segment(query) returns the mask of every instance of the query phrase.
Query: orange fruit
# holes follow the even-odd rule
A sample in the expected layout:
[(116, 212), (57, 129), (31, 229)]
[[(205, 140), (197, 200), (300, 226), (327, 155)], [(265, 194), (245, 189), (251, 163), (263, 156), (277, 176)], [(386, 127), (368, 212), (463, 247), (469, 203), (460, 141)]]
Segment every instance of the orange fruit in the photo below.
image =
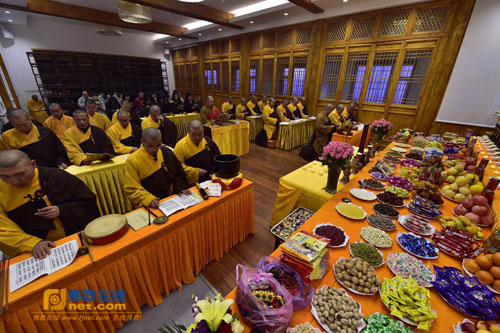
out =
[(483, 269), (489, 269), (492, 265), (492, 256), (488, 257), (488, 255), (480, 254), (479, 256), (475, 258), (476, 263)]
[(492, 266), (489, 271), (493, 276), (496, 279), (500, 279), (500, 267), (496, 266)]
[(500, 280), (495, 280), (493, 283), (493, 288), (498, 291), (500, 291)]
[(464, 265), (467, 270), (473, 274), (480, 270), (482, 270), (481, 269), (474, 259), (469, 259), (465, 261)]
[(494, 278), (493, 277), (489, 272), (484, 270), (479, 270), (481, 271), (476, 272), (475, 276), (477, 277), (480, 282), (486, 285), (489, 285), (493, 283), (494, 282)]
[(500, 252), (493, 254), (492, 259), (494, 265), (496, 266), (500, 266)]

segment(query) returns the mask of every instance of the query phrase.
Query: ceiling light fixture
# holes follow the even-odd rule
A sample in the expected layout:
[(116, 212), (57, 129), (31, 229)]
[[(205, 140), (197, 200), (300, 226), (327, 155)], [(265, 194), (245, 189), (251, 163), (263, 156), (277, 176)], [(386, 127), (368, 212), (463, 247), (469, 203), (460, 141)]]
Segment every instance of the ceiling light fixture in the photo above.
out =
[(231, 15), (232, 14), (236, 17), (245, 15), (265, 10), (274, 7), (281, 5), (287, 4), (290, 2), (287, 0), (266, 0), (247, 6), (231, 11)]
[(205, 1), (203, 0), (176, 0), (179, 2), (193, 3), (197, 3)]
[(166, 43), (167, 44), (169, 44), (168, 40)]
[(347, 0), (343, 0), (344, 3), (349, 1)]
[(13, 20), (12, 19), (8, 19), (8, 22), (13, 22)]
[(222, 31), (221, 27), (220, 29), (219, 27), (218, 31)]
[(183, 39), (181, 38), (177, 39), (180, 41)]
[(202, 36), (202, 33), (198, 33), (199, 36)]
[(118, 1), (117, 6), (120, 19), (124, 21), (129, 23), (140, 24), (147, 24), (152, 22), (151, 8), (134, 3), (126, 1)]
[(7, 10), (5, 12), (6, 14), (10, 14), (11, 12)]
[(251, 21), (248, 23), (253, 24), (254, 24), (254, 21)]
[(188, 29), (186, 30), (191, 30), (203, 27), (209, 25), (213, 24), (212, 23), (207, 21), (202, 20), (198, 20), (196, 21), (185, 25), (182, 27)]
[(284, 16), (288, 16), (289, 15), (287, 11), (286, 13), (285, 11)]

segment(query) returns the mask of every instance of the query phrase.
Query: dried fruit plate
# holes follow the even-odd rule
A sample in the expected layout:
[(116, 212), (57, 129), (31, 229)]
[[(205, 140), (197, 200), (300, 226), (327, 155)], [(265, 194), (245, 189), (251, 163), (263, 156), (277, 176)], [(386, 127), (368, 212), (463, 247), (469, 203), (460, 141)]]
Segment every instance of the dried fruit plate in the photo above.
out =
[[(317, 224), (313, 231), (314, 234), (317, 235), (316, 231), (319, 227), (324, 226), (332, 226), (337, 228), (341, 230), (343, 233), (345, 237), (345, 241), (341, 244), (340, 245), (332, 246), (329, 244), (328, 243), (327, 247), (332, 248), (339, 248), (344, 247), (348, 244), (349, 238), (349, 237), (345, 232), (342, 227), (337, 226), (330, 223), (325, 223), (321, 224)], [(327, 236), (319, 235), (319, 236), (323, 237), (328, 238)]]
[[(341, 281), (337, 278), (337, 274), (335, 269), (333, 265), (332, 268), (334, 273), (335, 279), (340, 284), (346, 289), (356, 294), (367, 296), (371, 296), (376, 294), (376, 292), (374, 293), (366, 293), (360, 292), (355, 289), (348, 287)], [(339, 263), (342, 260), (347, 258), (342, 257), (341, 256), (335, 264)], [(372, 266), (373, 272), (376, 275), (375, 269)], [(378, 288), (377, 289), (378, 291)]]

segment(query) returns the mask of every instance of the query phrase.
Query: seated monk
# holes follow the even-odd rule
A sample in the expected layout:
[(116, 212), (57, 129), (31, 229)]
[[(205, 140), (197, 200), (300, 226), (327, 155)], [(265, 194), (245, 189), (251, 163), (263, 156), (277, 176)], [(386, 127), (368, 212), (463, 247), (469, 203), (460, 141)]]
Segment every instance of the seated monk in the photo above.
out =
[(78, 166), (91, 164), (86, 155), (86, 153), (98, 153), (102, 154), (106, 153), (114, 155), (113, 146), (103, 130), (90, 124), (87, 112), (80, 110), (75, 110), (73, 113), (73, 117), (76, 125), (65, 131), (63, 142), (71, 162), (72, 163)]
[(287, 99), (283, 99), (282, 103), (276, 108), (280, 122), (289, 122), (289, 121), (294, 119), (294, 118), (293, 114), (289, 111), (288, 106), (289, 103)]
[(268, 97), (265, 95), (263, 95), (261, 100), (257, 103), (260, 110), (263, 111), (264, 107), (267, 105), (268, 101)]
[(214, 101), (213, 97), (209, 95), (207, 98), (206, 104), (201, 108), (200, 115), (200, 119), (203, 124), (207, 123), (210, 119), (210, 121), (215, 121), (221, 113), (219, 109), (214, 106)]
[(293, 117), (293, 119), (309, 118), (307, 117), (309, 116), (304, 115), (298, 107), (298, 104), (299, 102), (297, 97), (293, 97), (292, 100), (292, 102), (288, 104), (287, 109), (290, 112), (288, 113), (287, 111), (287, 118), (290, 113)]
[(275, 99), (271, 97), (268, 102), (268, 104), (264, 107), (262, 115), (263, 115), (264, 126), (263, 127), (267, 135), (267, 140), (271, 140), (276, 132), (276, 125), (279, 119), (278, 112), (274, 110), (275, 100)]
[(147, 128), (142, 133), (142, 146), (126, 160), (124, 185), (126, 194), (135, 209), (144, 206), (154, 208), (159, 208), (159, 200), (167, 197), (175, 193), (180, 194), (189, 192), (185, 173), (180, 163), (169, 147), (162, 147), (161, 137), (161, 133), (158, 129), (152, 128)]
[(119, 155), (125, 154), (129, 154), (137, 150), (140, 145), (141, 135), (141, 130), (139, 126), (130, 122), (130, 114), (125, 110), (118, 110), (117, 121), (115, 124), (110, 127), (106, 133), (108, 136), (113, 146), (115, 153)]
[(226, 102), (225, 101), (222, 105), (222, 113), (229, 113), (233, 115), (234, 118), (235, 114), (235, 107), (233, 103), (233, 99), (232, 96), (228, 96)]
[(323, 148), (330, 142), (331, 136), (335, 129), (335, 125), (333, 125), (329, 116), (333, 112), (334, 106), (331, 104), (327, 104), (324, 108), (318, 115), (316, 119), (315, 127), (314, 132), (315, 136), (315, 140), (313, 144), (314, 150), (317, 155), (321, 156), (323, 152)]
[(40, 123), (43, 124), (48, 117), (48, 115), (45, 107), (43, 103), (38, 97), (37, 95), (32, 95), (32, 97), (27, 100), (27, 105), (29, 113), (31, 117), (32, 118), (36, 120)]
[(337, 125), (341, 122), (346, 118), (347, 118), (347, 110), (345, 110), (345, 108), (344, 104), (338, 104), (336, 108), (331, 112), (329, 114), (329, 118), (331, 122), (333, 125)]
[(250, 111), (249, 111), (247, 106), (246, 105), (246, 100), (243, 96), (240, 100), (240, 104), (236, 107), (236, 118), (239, 119), (244, 119), (248, 116), (250, 115)]
[(255, 95), (251, 95), (251, 98), (249, 102), (248, 100), (247, 106), (248, 110), (249, 110), (251, 115), (254, 116), (261, 114), (263, 113), (257, 104), (257, 103)]
[(357, 122), (358, 120), (358, 106), (359, 106), (357, 101), (351, 101), (347, 107), (347, 111), (348, 115), (346, 119), (351, 121), (352, 122)]
[(188, 184), (192, 185), (198, 182), (202, 182), (210, 179), (215, 167), (214, 157), (221, 154), (217, 145), (210, 139), (204, 136), (204, 128), (202, 123), (198, 120), (191, 120), (188, 125), (188, 135), (187, 135), (177, 143), (174, 149), (174, 153), (179, 161), (182, 165), (187, 176)]
[(156, 128), (160, 130), (162, 134), (162, 143), (170, 147), (174, 148), (177, 141), (177, 128), (175, 124), (167, 118), (161, 114), (161, 109), (158, 105), (154, 105), (149, 108), (149, 115), (146, 119), (142, 121), (141, 126), (141, 130), (143, 131), (148, 128)]
[(20, 108), (9, 112), (7, 116), (14, 128), (3, 133), (2, 140), (6, 149), (18, 149), (24, 152), (32, 159), (36, 161), (39, 166), (50, 167), (55, 167), (66, 168), (69, 164), (69, 160), (63, 145), (56, 135), (50, 130), (42, 126), (38, 126), (34, 125), (28, 113)]
[(62, 142), (64, 133), (70, 127), (74, 126), (74, 122), (72, 118), (64, 114), (62, 109), (58, 103), (51, 103), (49, 106), (49, 110), (52, 114), (49, 118), (44, 121), (44, 126), (52, 131)]
[(300, 97), (299, 100), (299, 104), (298, 102), (297, 106), (300, 110), (300, 112), (304, 115), (308, 115), (306, 104), (306, 98), (304, 97)]
[(110, 121), (108, 117), (105, 115), (101, 113), (96, 112), (97, 108), (97, 105), (95, 101), (91, 99), (89, 99), (86, 103), (86, 110), (88, 114), (89, 120), (90, 125), (97, 127), (106, 132), (110, 125)]
[(139, 109), (138, 111), (137, 109), (132, 111), (132, 103), (127, 100), (122, 100), (121, 104), (120, 105), (120, 109), (118, 109), (114, 112), (112, 116), (111, 125), (109, 126), (113, 125), (118, 122), (117, 115), (118, 111), (123, 110), (127, 111), (129, 114), (131, 123), (139, 125), (141, 124)]
[(54, 241), (83, 230), (87, 224), (99, 216), (96, 197), (80, 179), (60, 169), (37, 166), (36, 162), (28, 157), (24, 152), (17, 150), (5, 150), (0, 153), (0, 250), (9, 256), (14, 256), (31, 251), (35, 258), (41, 259), (50, 254), (50, 248), (55, 246)]

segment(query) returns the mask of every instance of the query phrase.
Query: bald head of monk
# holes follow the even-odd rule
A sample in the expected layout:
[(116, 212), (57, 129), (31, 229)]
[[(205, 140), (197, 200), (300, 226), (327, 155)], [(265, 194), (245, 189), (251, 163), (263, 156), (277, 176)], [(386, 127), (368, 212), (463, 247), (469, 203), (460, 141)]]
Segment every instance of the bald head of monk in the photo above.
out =
[(7, 118), (14, 128), (21, 132), (26, 134), (30, 132), (32, 128), (33, 124), (31, 119), (29, 113), (22, 109), (16, 109), (9, 111), (7, 114)]
[(327, 115), (328, 115), (332, 112), (334, 108), (333, 104), (329, 103), (324, 107), (323, 112)]
[(188, 127), (188, 134), (192, 142), (197, 146), (198, 146), (203, 139), (204, 135), (204, 131), (203, 124), (198, 120), (193, 120), (189, 122)]
[(130, 114), (126, 110), (120, 109), (121, 110), (117, 111), (117, 119), (121, 126), (126, 129), (128, 126), (130, 122)]
[(208, 96), (207, 97), (206, 102), (206, 106), (210, 108), (213, 108), (214, 104), (214, 98), (210, 95)]
[(14, 187), (23, 188), (31, 185), (34, 174), (34, 170), (36, 166), (36, 162), (30, 159), (27, 154), (19, 150), (5, 150), (0, 152), (0, 180)]
[(86, 111), (85, 111), (78, 109), (73, 112), (73, 118), (76, 125), (79, 129), (86, 130), (89, 126), (89, 117)]
[(124, 111), (130, 112), (132, 104), (127, 100), (123, 99), (125, 100), (122, 100), (120, 107), (121, 107), (121, 110), (126, 110)]
[(268, 104), (273, 108), (275, 104), (275, 100), (272, 96), (270, 99), (269, 97), (269, 101)]
[(293, 97), (292, 99), (292, 103), (294, 106), (298, 106), (297, 105), (299, 101), (297, 97)]
[(142, 133), (142, 137), (141, 141), (144, 147), (151, 155), (156, 157), (158, 151), (161, 147), (162, 146), (161, 137), (161, 131), (155, 128), (146, 128)]
[(52, 103), (49, 105), (49, 109), (51, 113), (55, 118), (60, 119), (61, 119), (63, 115), (63, 111), (60, 105), (61, 104), (56, 103)]

